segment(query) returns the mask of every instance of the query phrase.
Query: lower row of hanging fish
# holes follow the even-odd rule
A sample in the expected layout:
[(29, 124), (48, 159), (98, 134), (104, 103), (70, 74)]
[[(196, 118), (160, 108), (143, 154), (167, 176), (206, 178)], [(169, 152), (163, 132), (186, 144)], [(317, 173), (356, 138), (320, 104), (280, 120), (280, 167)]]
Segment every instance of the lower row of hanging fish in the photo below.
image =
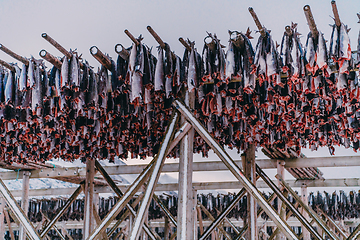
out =
[[(336, 192), (336, 191), (331, 194), (324, 192), (322, 195), (320, 192), (314, 193), (310, 193), (308, 199), (309, 206), (315, 210), (320, 209), (334, 220), (360, 218), (360, 192), (350, 191), (347, 195), (344, 191)], [(34, 199), (30, 201), (29, 206), (28, 216), (31, 222), (41, 222), (43, 218), (42, 214), (45, 214), (50, 220), (54, 217), (59, 209), (65, 204), (66, 199), (44, 199), (38, 200)], [(236, 193), (221, 194), (215, 195), (211, 194), (197, 194), (198, 203), (205, 207), (212, 216), (217, 217), (220, 212), (227, 208), (236, 197)], [(76, 199), (70, 206), (68, 210), (63, 214), (59, 221), (79, 221), (83, 219), (84, 213), (84, 199)], [(235, 206), (231, 212), (227, 215), (229, 218), (244, 219), (247, 214), (247, 199), (246, 194)], [(119, 197), (110, 197), (108, 198), (100, 198), (99, 203), (99, 207), (98, 214), (102, 220), (106, 215), (117, 202)], [(170, 195), (159, 195), (159, 198), (173, 216), (177, 216), (178, 199), (178, 195)], [(152, 200), (149, 207), (149, 220), (159, 219), (165, 216), (163, 212), (156, 202)], [(276, 210), (278, 206), (276, 197), (272, 204)], [(202, 211), (202, 217), (208, 220), (208, 215)], [(288, 198), (290, 202), (295, 203), (295, 199), (290, 196)], [(263, 192), (263, 196), (267, 199), (271, 196)], [(269, 219), (264, 212), (261, 216), (264, 219)], [(123, 210), (117, 217), (119, 218), (124, 212)], [(135, 198), (129, 202), (133, 203)]]
[[(325, 213), (331, 218), (335, 220), (352, 219), (356, 219), (360, 217), (360, 192), (350, 191), (347, 195), (344, 191), (336, 192), (336, 191), (331, 194), (325, 192), (322, 194), (318, 191), (315, 195), (312, 191), (309, 195), (308, 200), (308, 205), (320, 214), (320, 210)], [(30, 201), (28, 216), (32, 223), (42, 224), (44, 213), (47, 218), (52, 219), (60, 208), (65, 204), (66, 199), (44, 199), (38, 200), (34, 199)], [(215, 195), (211, 194), (197, 194), (198, 205), (201, 204), (215, 219), (221, 211), (225, 210), (236, 197), (236, 193), (221, 194)], [(60, 222), (65, 221), (79, 221), (83, 220), (84, 212), (84, 199), (76, 199), (59, 220)], [(234, 207), (227, 216), (228, 218), (245, 219), (247, 215), (247, 198), (246, 194)], [(98, 214), (102, 220), (116, 203), (118, 200), (117, 196), (116, 197), (100, 198)], [(176, 217), (177, 213), (178, 197), (175, 195), (167, 195), (160, 195), (159, 198), (162, 202), (169, 210), (172, 215)], [(161, 209), (153, 199), (150, 204), (148, 214), (150, 220), (162, 219), (165, 215)], [(67, 229), (67, 233), (74, 239), (82, 239), (82, 229)], [(52, 229), (48, 235), (53, 239), (60, 239), (60, 236)], [(271, 235), (273, 230), (270, 228), (263, 228), (262, 235)], [(231, 227), (224, 230), (235, 238), (236, 234)], [(164, 229), (158, 228), (155, 230), (160, 236), (164, 236)], [(276, 211), (278, 207), (277, 198), (271, 203)], [(209, 219), (209, 215), (202, 210), (202, 219)], [(297, 202), (290, 194), (288, 198), (293, 205)], [(269, 218), (264, 212), (261, 216), (262, 219), (268, 220)], [(4, 239), (10, 239), (10, 235), (7, 231)], [(271, 196), (263, 192), (263, 196), (267, 199)], [(295, 232), (301, 233), (301, 229), (294, 228)], [(117, 217), (117, 219), (125, 212), (121, 211)], [(18, 231), (14, 231), (16, 239), (18, 237)], [(10, 213), (10, 221), (13, 222), (13, 220)], [(135, 201), (135, 197), (131, 202)]]
[[(289, 34), (285, 32), (279, 53), (269, 31), (260, 37), (254, 51), (250, 41), (250, 33), (231, 32), (229, 43), (226, 54), (216, 35), (208, 34), (201, 56), (194, 47), (194, 43), (190, 42), (191, 50), (186, 49), (182, 59), (172, 52), (169, 45), (165, 44), (165, 49), (158, 47), (158, 58), (152, 55), (151, 50), (143, 43), (128, 48), (129, 58), (118, 57), (116, 63), (111, 59), (111, 69), (101, 68), (96, 72), (73, 51), (71, 59), (63, 57), (61, 69), (53, 68), (48, 72), (42, 61), (29, 58), (29, 66), (23, 65), (21, 69), (14, 64), (15, 72), (0, 68), (0, 157), (7, 162), (44, 161), (50, 158), (60, 158), (70, 161), (79, 158), (113, 159), (117, 156), (126, 160), (129, 152), (135, 157), (154, 156), (158, 150), (172, 111), (171, 104), (175, 98), (182, 98), (184, 87), (195, 94), (195, 106), (193, 112), (220, 144), (240, 150), (245, 150), (250, 142), (260, 146), (273, 146), (283, 150), (293, 146), (299, 153), (302, 147), (310, 146), (314, 150), (321, 146), (327, 146), (333, 154), (334, 145), (341, 145), (358, 150), (360, 135), (360, 86), (356, 69), (360, 59), (353, 60), (346, 26), (342, 24), (340, 28), (334, 27), (329, 52), (326, 46), (324, 36), (320, 33), (318, 39), (308, 34), (306, 47), (302, 46), (294, 23)], [(207, 155), (209, 148), (197, 134), (194, 141), (194, 152)], [(180, 151), (177, 147), (170, 156), (178, 157)]]

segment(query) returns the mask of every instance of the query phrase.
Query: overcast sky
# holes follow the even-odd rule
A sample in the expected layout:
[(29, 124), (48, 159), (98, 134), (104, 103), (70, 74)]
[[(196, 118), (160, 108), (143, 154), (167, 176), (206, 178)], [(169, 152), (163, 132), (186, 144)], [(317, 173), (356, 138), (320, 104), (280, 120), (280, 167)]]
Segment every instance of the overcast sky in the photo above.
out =
[[(144, 41), (149, 47), (158, 45), (145, 28), (149, 24), (171, 47), (179, 56), (183, 56), (183, 47), (178, 40), (179, 37), (188, 38), (196, 42), (196, 46), (201, 52), (203, 45), (203, 40), (206, 35), (206, 31), (217, 34), (222, 43), (226, 45), (229, 38), (228, 30), (235, 30), (245, 32), (249, 26), (252, 32), (254, 46), (260, 33), (255, 33), (255, 24), (248, 11), (248, 7), (253, 7), (263, 25), (270, 29), (274, 40), (280, 43), (284, 31), (284, 27), (294, 22), (298, 23), (298, 31), (303, 34), (302, 41), (305, 45), (306, 36), (309, 31), (303, 11), (304, 5), (310, 4), (318, 29), (323, 32), (326, 40), (330, 40), (331, 28), (328, 24), (333, 24), (332, 15), (331, 0), (302, 1), (274, 0), (270, 1), (230, 0), (224, 1), (204, 0), (192, 1), (188, 0), (178, 1), (173, 0), (161, 1), (130, 1), (108, 0), (103, 1), (91, 0), (76, 1), (72, 0), (51, 1), (39, 0), (30, 1), (24, 0), (10, 1), (0, 0), (0, 20), (1, 24), (0, 43), (22, 56), (39, 58), (38, 54), (41, 49), (45, 49), (56, 56), (63, 56), (40, 36), (44, 31), (67, 49), (75, 49), (95, 67), (100, 66), (89, 53), (89, 48), (94, 45), (98, 46), (101, 51), (107, 53), (113, 58), (117, 57), (113, 47), (119, 42), (126, 47), (130, 46), (131, 40), (123, 33), (126, 28), (135, 36), (143, 33)], [(341, 20), (351, 28), (350, 35), (352, 47), (355, 51), (360, 25), (356, 14), (360, 9), (360, 0), (343, 0), (338, 2), (338, 8)], [(327, 149), (316, 152), (304, 151), (307, 156), (329, 156)], [(352, 150), (337, 149), (336, 155), (353, 155)], [(338, 170), (325, 171), (325, 177), (332, 177), (340, 175)], [(4, 53), (0, 51), (0, 59), (11, 62), (17, 62)], [(360, 171), (357, 167), (351, 171), (347, 171), (347, 176), (358, 176)], [(259, 153), (258, 158), (265, 157)]]
[[(69, 0), (56, 1), (36, 0), (31, 1), (25, 0), (10, 1), (0, 0), (1, 43), (5, 46), (19, 54), (28, 57), (32, 55), (39, 58), (38, 54), (41, 49), (45, 49), (56, 56), (62, 55), (41, 37), (41, 33), (46, 32), (66, 48), (76, 49), (95, 67), (99, 65), (89, 53), (89, 48), (94, 45), (98, 46), (101, 51), (108, 53), (111, 57), (116, 58), (114, 47), (119, 42), (126, 47), (131, 45), (130, 39), (123, 32), (127, 29), (136, 36), (143, 34), (145, 42), (149, 47), (158, 45), (146, 29), (146, 25), (151, 25), (164, 41), (169, 43), (171, 47), (178, 55), (182, 56), (183, 48), (177, 38), (181, 37), (188, 38), (196, 42), (196, 46), (201, 52), (203, 45), (203, 40), (206, 35), (206, 31), (217, 34), (225, 46), (229, 38), (228, 29), (246, 32), (247, 27), (254, 31), (256, 26), (248, 11), (248, 7), (252, 6), (257, 14), (262, 24), (272, 31), (273, 38), (280, 43), (284, 31), (284, 27), (292, 22), (297, 22), (299, 31), (304, 36), (309, 32), (303, 10), (303, 6), (311, 3), (311, 7), (318, 29), (324, 33), (327, 40), (330, 38), (331, 30), (330, 26), (333, 22), (329, 15), (332, 15), (331, 1), (302, 1), (274, 0), (248, 1), (231, 0), (223, 1), (206, 0), (192, 1), (188, 0), (178, 1), (173, 0), (161, 1), (155, 1), (83, 0), (79, 1)], [(358, 19), (356, 14), (360, 9), (360, 0), (343, 0), (338, 2), (338, 7), (341, 20), (352, 28), (350, 35), (353, 48), (355, 48), (359, 29)], [(4, 53), (0, 52), (0, 59), (8, 61), (14, 61)], [(253, 36), (257, 42), (258, 33), (253, 32)], [(301, 39), (305, 43), (305, 37)]]

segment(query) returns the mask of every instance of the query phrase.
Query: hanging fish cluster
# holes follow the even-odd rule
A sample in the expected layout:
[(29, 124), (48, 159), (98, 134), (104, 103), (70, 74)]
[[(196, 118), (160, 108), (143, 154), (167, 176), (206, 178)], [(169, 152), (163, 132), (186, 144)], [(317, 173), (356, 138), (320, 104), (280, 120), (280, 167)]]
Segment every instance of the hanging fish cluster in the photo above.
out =
[[(171, 103), (176, 98), (183, 98), (185, 88), (195, 95), (194, 113), (207, 129), (222, 145), (241, 150), (245, 150), (250, 142), (260, 146), (269, 146), (284, 150), (293, 146), (297, 151), (309, 144), (313, 150), (320, 146), (328, 146), (332, 154), (334, 144), (359, 149), (359, 110), (360, 96), (358, 72), (354, 71), (360, 59), (360, 42), (357, 63), (352, 57), (347, 27), (343, 24), (339, 27), (334, 26), (328, 51), (322, 32), (317, 36), (308, 35), (305, 48), (301, 44), (295, 23), (284, 34), (279, 53), (276, 45), (268, 31), (259, 37), (255, 51), (250, 42), (250, 33), (232, 32), (226, 52), (216, 35), (208, 34), (201, 55), (190, 41), (191, 50), (186, 49), (182, 59), (172, 52), (168, 44), (157, 49), (157, 58), (151, 54), (151, 49), (141, 43), (128, 48), (129, 58), (123, 58), (119, 56), (116, 63), (111, 59), (111, 70), (103, 67), (96, 72), (73, 51), (71, 59), (63, 58), (61, 69), (53, 68), (48, 72), (41, 61), (29, 58), (29, 66), (23, 65), (21, 69), (14, 64), (15, 72), (0, 68), (0, 156), (6, 162), (44, 161), (51, 158), (61, 158), (68, 161), (79, 158), (93, 158), (113, 160), (115, 156), (126, 159), (129, 152), (135, 157), (154, 156), (158, 150), (172, 111)], [(194, 152), (207, 155), (209, 148), (199, 135), (195, 135)], [(179, 147), (172, 152), (173, 157), (179, 156)]]
[[(311, 192), (308, 198), (308, 205), (318, 212), (317, 207), (334, 220), (347, 219), (355, 219), (360, 217), (360, 192), (350, 191), (347, 195), (344, 191), (330, 193), (324, 192), (323, 194), (319, 192), (315, 193)], [(51, 220), (60, 208), (65, 204), (66, 199), (46, 199), (38, 200), (34, 199), (30, 200), (28, 216), (31, 222), (41, 222), (43, 218), (41, 214), (45, 214)], [(216, 218), (220, 212), (227, 208), (236, 197), (236, 193), (220, 194), (215, 195), (210, 193), (208, 194), (197, 194), (197, 201), (204, 206), (210, 214)], [(58, 221), (79, 221), (83, 219), (84, 207), (84, 199), (76, 199)], [(227, 215), (228, 218), (243, 219), (247, 216), (247, 199), (246, 194)], [(159, 195), (158, 197), (167, 208), (173, 216), (177, 217), (178, 196), (174, 195)], [(99, 205), (99, 209), (98, 213), (101, 219), (103, 219), (119, 199), (116, 197), (110, 197), (108, 198), (100, 198)], [(149, 220), (162, 219), (165, 215), (156, 202), (152, 200), (149, 207)], [(276, 210), (278, 207), (277, 197), (271, 204)], [(296, 200), (289, 194), (288, 199), (291, 203), (295, 204)], [(267, 200), (270, 196), (270, 193), (262, 193)], [(208, 217), (202, 210), (202, 215), (203, 219), (208, 219)], [(269, 219), (265, 213), (260, 216), (264, 219)], [(132, 204), (136, 199), (135, 198), (131, 200)], [(117, 216), (121, 216), (124, 212), (123, 211)]]
[(343, 191), (341, 191), (338, 193), (335, 192), (331, 194), (324, 192), (324, 194), (317, 192), (317, 194), (313, 193), (309, 194), (309, 204), (315, 211), (319, 211), (316, 209), (319, 208), (330, 217), (335, 220), (354, 219), (359, 218), (360, 214), (360, 192), (350, 191), (348, 195)]

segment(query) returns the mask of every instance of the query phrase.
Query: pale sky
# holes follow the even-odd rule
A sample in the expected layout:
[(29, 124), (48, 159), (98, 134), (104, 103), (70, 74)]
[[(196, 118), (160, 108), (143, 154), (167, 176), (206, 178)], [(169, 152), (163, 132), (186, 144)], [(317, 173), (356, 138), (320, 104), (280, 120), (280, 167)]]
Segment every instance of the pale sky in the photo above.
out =
[[(226, 45), (229, 38), (228, 30), (246, 31), (248, 26), (253, 32), (251, 36), (255, 37), (252, 41), (254, 49), (259, 33), (254, 32), (256, 27), (247, 7), (253, 7), (263, 25), (271, 31), (273, 39), (280, 43), (284, 31), (284, 27), (294, 22), (298, 23), (298, 31), (303, 34), (302, 42), (305, 46), (306, 36), (309, 31), (303, 9), (304, 5), (310, 4), (318, 29), (323, 32), (326, 40), (330, 40), (331, 28), (328, 24), (333, 24), (332, 15), (331, 1), (317, 0), (309, 1), (299, 0), (295, 1), (283, 0), (242, 0), (228, 0), (224, 1), (206, 0), (191, 1), (187, 0), (179, 1), (172, 0), (162, 1), (156, 0), (152, 1), (86, 0), (63, 0), (59, 1), (39, 0), (30, 1), (26, 0), (0, 0), (0, 10), (1, 34), (0, 43), (22, 56), (39, 58), (39, 50), (44, 49), (56, 56), (63, 57), (60, 53), (46, 41), (41, 38), (41, 33), (45, 32), (56, 40), (67, 49), (76, 49), (93, 67), (98, 67), (99, 63), (90, 55), (89, 48), (95, 44), (102, 52), (109, 54), (113, 59), (118, 58), (113, 47), (119, 43), (126, 47), (131, 46), (131, 40), (123, 33), (126, 28), (135, 36), (142, 34), (144, 38), (143, 42), (149, 46), (157, 46), (156, 42), (145, 28), (150, 24), (159, 35), (179, 56), (183, 56), (183, 47), (178, 40), (180, 36), (196, 42), (196, 46), (201, 53), (206, 32), (216, 33), (222, 44)], [(338, 2), (338, 8), (341, 20), (351, 28), (350, 35), (352, 50), (356, 49), (360, 25), (356, 13), (360, 11), (360, 0), (343, 0)], [(345, 176), (345, 171), (322, 169), (326, 178), (334, 178), (340, 175)], [(303, 151), (308, 156), (328, 156), (328, 150), (324, 149), (317, 152)], [(352, 168), (352, 171), (346, 170), (346, 176), (354, 177), (359, 175), (359, 168)], [(355, 155), (351, 150), (337, 149), (336, 155)], [(4, 53), (0, 51), (0, 59), (11, 62), (18, 62)], [(259, 158), (265, 158), (259, 152)]]
[[(305, 44), (308, 29), (303, 9), (303, 5), (310, 4), (318, 29), (325, 33), (325, 38), (329, 41), (331, 30), (329, 24), (334, 22), (328, 15), (332, 15), (331, 1), (318, 0), (308, 1), (299, 0), (295, 1), (283, 0), (261, 1), (251, 0), (227, 0), (223, 1), (205, 0), (192, 1), (188, 0), (178, 1), (172, 0), (162, 1), (156, 0), (152, 1), (86, 0), (65, 0), (59, 1), (37, 0), (20, 0), (12, 1), (0, 0), (0, 12), (1, 34), (0, 43), (19, 54), (29, 58), (31, 54), (38, 59), (40, 50), (45, 49), (57, 57), (62, 55), (39, 35), (45, 31), (67, 49), (76, 49), (95, 67), (100, 66), (89, 53), (89, 48), (94, 45), (98, 46), (101, 51), (108, 53), (113, 59), (117, 57), (113, 47), (119, 42), (126, 47), (130, 46), (131, 40), (123, 33), (126, 28), (135, 36), (143, 33), (144, 41), (149, 47), (158, 45), (148, 32), (146, 26), (151, 25), (164, 41), (170, 44), (172, 50), (182, 57), (183, 53), (183, 48), (177, 38), (181, 37), (188, 38), (196, 42), (196, 46), (201, 52), (203, 45), (203, 40), (206, 35), (206, 31), (217, 34), (222, 43), (226, 45), (229, 38), (228, 30), (246, 31), (247, 27), (254, 31), (256, 27), (247, 7), (253, 7), (263, 25), (270, 30), (274, 40), (280, 42), (286, 25), (297, 22), (299, 32), (303, 34), (302, 42)], [(338, 8), (341, 20), (352, 28), (350, 36), (353, 48), (355, 48), (359, 29), (358, 19), (356, 14), (360, 9), (360, 0), (343, 0), (338, 2)], [(14, 61), (4, 53), (0, 52), (0, 59), (8, 61)], [(254, 46), (260, 33), (253, 32), (253, 44)]]

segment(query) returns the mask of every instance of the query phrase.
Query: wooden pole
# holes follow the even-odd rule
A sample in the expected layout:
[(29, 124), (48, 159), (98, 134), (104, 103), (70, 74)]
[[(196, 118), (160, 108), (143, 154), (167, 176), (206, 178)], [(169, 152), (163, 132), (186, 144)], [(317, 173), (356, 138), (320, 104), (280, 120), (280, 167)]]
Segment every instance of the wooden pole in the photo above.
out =
[(6, 220), (9, 230), (11, 238), (11, 240), (15, 240), (15, 236), (12, 228), (10, 218), (7, 210), (5, 208), (3, 212), (4, 213)]
[(191, 48), (189, 44), (181, 37), (180, 36), (179, 40), (185, 48), (189, 51), (191, 51)]
[[(99, 202), (100, 200), (99, 193), (94, 193), (93, 196), (93, 201), (94, 211), (93, 215), (95, 216), (94, 219), (93, 223), (94, 225), (93, 224), (94, 227), (98, 225), (98, 223), (101, 223), (101, 219), (100, 218), (98, 214), (99, 212)], [(104, 235), (103, 233), (103, 238), (107, 239), (107, 237), (106, 232)], [(98, 221), (99, 219), (100, 221)]]
[[(22, 187), (22, 191), (21, 208), (23, 209), (24, 213), (27, 217), (28, 213), (29, 205), (29, 181), (30, 173), (29, 171), (25, 171), (23, 172)], [(20, 230), (20, 235), (19, 239), (22, 240), (26, 240), (26, 234), (25, 230), (21, 225)]]
[(52, 64), (53, 65), (58, 69), (61, 70), (62, 63), (59, 59), (55, 57), (51, 54), (45, 50), (44, 49), (39, 52), (40, 57), (41, 57)]
[(253, 18), (256, 25), (259, 31), (263, 38), (264, 37), (266, 36), (265, 30), (263, 26), (260, 22), (253, 8), (251, 7), (248, 8), (248, 9)]
[[(183, 138), (180, 143), (179, 171), (179, 183), (178, 216), (178, 228), (177, 230), (178, 240), (184, 240), (193, 239), (195, 230), (194, 223), (195, 207), (193, 199), (192, 179), (193, 171), (193, 154), (194, 134), (194, 130), (192, 127), (188, 132)], [(195, 92), (189, 92), (186, 88), (185, 93), (185, 103), (190, 109), (194, 109), (195, 105)], [(187, 122), (184, 116), (181, 116), (180, 125), (182, 125)], [(152, 32), (156, 35), (153, 35), (156, 40), (158, 35), (154, 32)], [(161, 47), (161, 39), (158, 41)], [(191, 51), (195, 51), (192, 48)], [(151, 26), (149, 30), (150, 32)]]
[(169, 219), (165, 216), (164, 229), (164, 240), (168, 240), (169, 238), (170, 227), (169, 223)]
[(203, 235), (204, 233), (204, 229), (202, 216), (200, 207), (198, 204), (196, 207), (197, 212), (197, 216), (199, 223), (199, 227), (200, 235)]
[(71, 53), (64, 48), (56, 41), (52, 38), (46, 33), (42, 33), (41, 36), (57, 49), (69, 59), (71, 59), (72, 55)]
[(2, 60), (0, 60), (0, 64), (5, 67), (9, 69), (10, 71), (15, 72), (15, 67), (14, 67), (8, 63)]
[[(95, 196), (94, 198), (93, 213), (93, 222), (94, 226), (101, 223), (101, 220), (99, 215), (98, 214), (98, 207), (96, 205), (95, 200)], [(106, 233), (105, 232), (101, 234), (103, 240), (109, 240), (109, 239)]]
[(341, 26), (341, 22), (339, 16), (338, 10), (337, 8), (336, 1), (332, 0), (334, 1), (331, 1), (332, 9), (334, 16), (335, 23), (337, 27), (340, 27)]
[(140, 43), (126, 28), (124, 31), (124, 33), (134, 42), (132, 43), (136, 44), (137, 47)]
[(129, 53), (121, 44), (117, 44), (116, 46), (115, 44), (115, 52), (123, 58), (123, 59), (127, 61), (128, 60), (130, 55)]
[(5, 220), (4, 222), (5, 218), (4, 213), (5, 205), (5, 201), (1, 196), (0, 199), (0, 240), (4, 240), (5, 230)]
[(193, 209), (193, 215), (194, 221), (193, 219), (194, 228), (193, 239), (198, 239), (198, 227), (197, 210), (196, 208), (197, 204), (197, 199), (198, 201), (197, 194), (197, 190), (193, 189), (193, 201), (192, 205)]
[(28, 66), (29, 65), (29, 61), (25, 58), (15, 53), (9, 49), (7, 48), (2, 44), (0, 44), (0, 50), (4, 51), (6, 53), (12, 57)]
[[(42, 33), (41, 36), (57, 49), (59, 51), (63, 54), (70, 60), (73, 54), (72, 53), (68, 51), (46, 33)], [(79, 61), (79, 65), (81, 69), (84, 69), (84, 65), (80, 62)]]
[(152, 28), (151, 26), (147, 26), (147, 29), (154, 38), (159, 44), (162, 49), (165, 49), (165, 43), (163, 41), (158, 35)]
[(84, 240), (88, 238), (94, 227), (93, 220), (94, 220), (93, 213), (93, 207), (94, 187), (95, 165), (95, 160), (90, 159), (86, 159), (86, 171), (85, 188), (84, 192), (85, 196), (84, 213), (84, 229), (83, 234)]
[(309, 26), (309, 28), (312, 33), (313, 38), (317, 41), (318, 37), (319, 34), (315, 23), (314, 18), (313, 16), (309, 5), (305, 5), (303, 9)]
[(243, 49), (244, 47), (245, 40), (241, 34), (237, 31), (231, 31), (229, 30), (230, 39), (238, 49)]
[[(255, 150), (256, 148), (254, 144), (249, 144), (248, 147), (242, 157), (243, 161), (243, 167), (245, 175), (249, 180), (250, 181), (256, 186), (256, 176), (255, 155)], [(258, 239), (257, 224), (257, 215), (256, 202), (254, 198), (253, 198), (249, 193), (247, 197), (248, 205), (247, 203), (248, 208), (247, 210), (248, 214), (246, 220), (247, 225), (248, 223), (249, 228), (246, 239)]]
[(289, 36), (293, 35), (292, 34), (292, 31), (290, 26), (286, 26), (285, 29), (286, 34)]
[[(308, 196), (307, 185), (305, 184), (304, 183), (301, 187), (301, 199), (304, 203), (307, 207), (308, 205)], [(311, 238), (310, 233), (307, 229), (303, 227), (303, 240), (310, 240)], [(309, 220), (309, 216), (307, 212), (303, 209), (302, 208), (302, 213), (304, 217), (308, 220)]]
[(103, 65), (106, 69), (111, 70), (111, 63), (110, 59), (101, 52), (96, 46), (92, 46), (90, 49), (90, 52), (95, 59), (98, 60), (99, 63)]
[[(277, 174), (283, 178), (284, 178), (285, 172), (285, 161), (283, 160), (277, 160)], [(284, 214), (286, 206), (285, 205), (278, 197), (278, 210), (279, 214)], [(278, 231), (278, 233), (275, 238), (277, 240), (284, 240), (286, 239), (284, 235), (280, 232), (282, 231)], [(277, 184), (280, 189), (282, 188), (282, 186), (280, 180), (277, 180)], [(282, 215), (281, 217), (283, 217)]]

